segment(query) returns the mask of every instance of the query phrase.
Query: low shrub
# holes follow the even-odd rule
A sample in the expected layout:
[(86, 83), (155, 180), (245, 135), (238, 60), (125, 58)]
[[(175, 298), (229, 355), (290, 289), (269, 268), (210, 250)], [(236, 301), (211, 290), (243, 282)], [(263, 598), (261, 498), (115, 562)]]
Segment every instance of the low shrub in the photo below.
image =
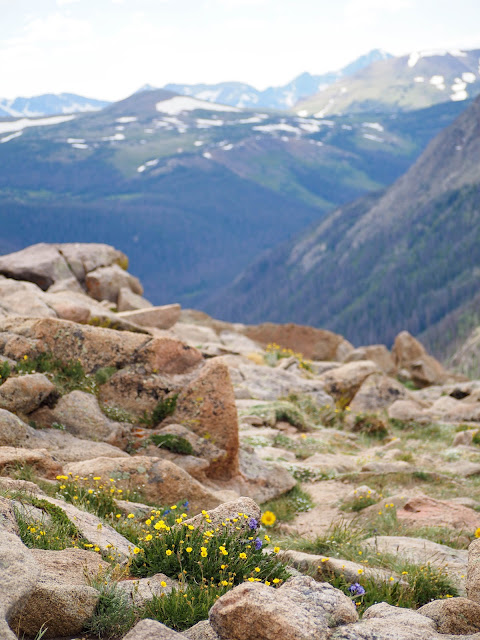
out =
[(184, 438), (180, 436), (172, 434), (152, 434), (149, 439), (154, 444), (158, 447), (166, 449), (174, 453), (193, 455), (193, 448), (190, 442)]

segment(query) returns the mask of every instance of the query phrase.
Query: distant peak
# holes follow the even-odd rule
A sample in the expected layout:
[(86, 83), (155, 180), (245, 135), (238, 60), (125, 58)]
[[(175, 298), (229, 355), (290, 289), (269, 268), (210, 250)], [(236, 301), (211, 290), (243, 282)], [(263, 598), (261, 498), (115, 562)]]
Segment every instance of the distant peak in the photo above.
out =
[(147, 83), (134, 92), (135, 93), (139, 93), (147, 91), (154, 91), (158, 89), (159, 88)]

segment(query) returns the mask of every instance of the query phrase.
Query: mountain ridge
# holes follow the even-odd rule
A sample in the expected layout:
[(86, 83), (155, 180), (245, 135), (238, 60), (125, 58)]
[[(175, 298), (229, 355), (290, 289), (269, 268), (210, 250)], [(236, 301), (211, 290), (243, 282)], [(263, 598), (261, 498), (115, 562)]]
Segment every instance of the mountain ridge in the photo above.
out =
[(366, 344), (373, 335), (389, 345), (400, 326), (416, 335), (438, 322), (453, 310), (466, 302), (480, 284), (478, 241), (475, 222), (479, 218), (480, 190), (480, 172), (477, 160), (480, 155), (480, 97), (472, 105), (432, 141), (414, 165), (387, 190), (364, 198), (337, 210), (300, 238), (266, 254), (224, 291), (208, 301), (205, 310), (226, 320), (234, 317), (244, 322), (279, 321), (282, 314), (295, 322), (326, 328), (344, 334), (353, 344)]

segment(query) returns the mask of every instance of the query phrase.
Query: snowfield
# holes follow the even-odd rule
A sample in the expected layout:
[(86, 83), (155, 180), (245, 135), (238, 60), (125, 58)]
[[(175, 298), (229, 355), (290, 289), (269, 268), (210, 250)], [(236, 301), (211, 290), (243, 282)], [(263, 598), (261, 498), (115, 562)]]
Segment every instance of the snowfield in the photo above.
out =
[(72, 120), (77, 116), (74, 115), (70, 115), (66, 116), (56, 116), (37, 119), (23, 118), (18, 120), (5, 122), (0, 122), (0, 133), (14, 132), (22, 130), (28, 127), (44, 126), (60, 124)]
[(157, 111), (173, 115), (177, 115), (185, 111), (204, 110), (226, 112), (239, 112), (240, 110), (235, 107), (217, 104), (212, 102), (204, 101), (194, 98), (186, 96), (176, 96), (165, 101), (157, 102), (156, 107)]

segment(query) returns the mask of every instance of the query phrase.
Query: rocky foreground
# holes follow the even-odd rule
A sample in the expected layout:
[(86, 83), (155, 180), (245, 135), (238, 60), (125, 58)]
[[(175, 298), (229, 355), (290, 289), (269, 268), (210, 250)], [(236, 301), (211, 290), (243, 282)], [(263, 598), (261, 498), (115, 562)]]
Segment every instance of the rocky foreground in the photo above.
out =
[(383, 344), (354, 348), (346, 339), (327, 331), (293, 325), (245, 325), (225, 323), (175, 305), (154, 307), (144, 298), (141, 283), (126, 271), (127, 256), (107, 245), (37, 245), (0, 259), (0, 638), (124, 638), (128, 640), (183, 638), (214, 640), (324, 639), (403, 640), (480, 637), (480, 383), (446, 370), (406, 331), (398, 335), (391, 353)]

